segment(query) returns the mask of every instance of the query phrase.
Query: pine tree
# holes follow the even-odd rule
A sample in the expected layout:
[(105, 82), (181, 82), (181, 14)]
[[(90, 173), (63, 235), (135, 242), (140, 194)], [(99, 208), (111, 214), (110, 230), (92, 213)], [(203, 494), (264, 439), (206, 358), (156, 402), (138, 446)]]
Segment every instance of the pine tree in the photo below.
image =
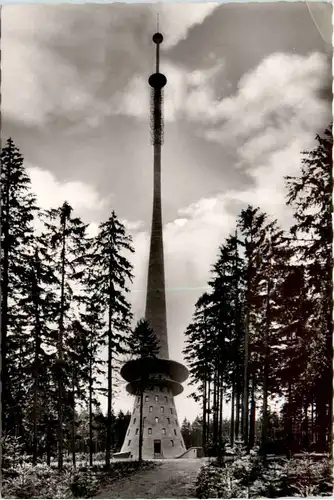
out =
[(10, 383), (15, 372), (16, 358), (18, 354), (17, 345), (15, 345), (15, 336), (24, 329), (24, 325), (18, 324), (17, 311), (17, 302), (24, 292), (22, 288), (26, 269), (26, 261), (33, 239), (33, 225), (34, 215), (37, 209), (36, 200), (30, 189), (30, 180), (25, 170), (22, 156), (12, 139), (8, 139), (1, 153), (1, 288), (1, 354), (2, 416), (1, 420), (3, 432), (13, 431), (22, 425), (22, 417), (20, 413), (19, 402)]
[(126, 235), (125, 227), (118, 219), (113, 211), (111, 217), (99, 226), (99, 233), (95, 240), (93, 252), (94, 256), (92, 260), (93, 266), (98, 270), (94, 283), (94, 288), (98, 290), (107, 315), (107, 329), (105, 333), (108, 347), (108, 378), (107, 431), (106, 454), (106, 468), (110, 466), (111, 444), (112, 395), (113, 381), (113, 363), (117, 356), (126, 352), (127, 348), (126, 336), (129, 332), (132, 317), (129, 304), (126, 298), (128, 291), (128, 282), (132, 280), (132, 266), (123, 253), (134, 251), (131, 244), (131, 237)]

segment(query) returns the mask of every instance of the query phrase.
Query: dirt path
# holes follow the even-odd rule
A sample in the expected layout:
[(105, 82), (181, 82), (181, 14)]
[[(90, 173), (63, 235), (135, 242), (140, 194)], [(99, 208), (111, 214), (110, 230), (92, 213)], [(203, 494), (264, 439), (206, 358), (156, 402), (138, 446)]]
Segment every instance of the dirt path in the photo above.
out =
[(200, 468), (205, 462), (206, 459), (175, 459), (159, 461), (158, 467), (154, 469), (139, 472), (125, 479), (116, 481), (109, 486), (104, 488), (95, 498), (140, 498), (144, 499), (149, 498), (195, 498), (195, 486), (196, 478)]

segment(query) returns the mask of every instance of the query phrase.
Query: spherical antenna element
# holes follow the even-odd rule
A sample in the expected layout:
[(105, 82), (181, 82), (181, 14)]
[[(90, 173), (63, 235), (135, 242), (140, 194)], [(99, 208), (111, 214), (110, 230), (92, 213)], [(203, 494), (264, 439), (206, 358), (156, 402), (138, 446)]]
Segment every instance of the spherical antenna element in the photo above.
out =
[(163, 36), (162, 34), (158, 32), (159, 33), (155, 33), (152, 38), (154, 43), (157, 44), (161, 44), (163, 40)]
[(167, 80), (166, 76), (160, 73), (155, 73), (150, 76), (148, 81), (149, 81), (150, 86), (157, 89), (161, 89), (166, 85), (167, 81)]

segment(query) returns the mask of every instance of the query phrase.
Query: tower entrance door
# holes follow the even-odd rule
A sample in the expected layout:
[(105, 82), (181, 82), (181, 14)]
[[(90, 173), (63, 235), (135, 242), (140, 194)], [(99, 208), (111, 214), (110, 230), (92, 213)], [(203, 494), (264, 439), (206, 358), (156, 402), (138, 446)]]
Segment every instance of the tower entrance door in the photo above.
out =
[(162, 456), (161, 451), (161, 441), (159, 440), (154, 440), (154, 457), (156, 458), (160, 458)]

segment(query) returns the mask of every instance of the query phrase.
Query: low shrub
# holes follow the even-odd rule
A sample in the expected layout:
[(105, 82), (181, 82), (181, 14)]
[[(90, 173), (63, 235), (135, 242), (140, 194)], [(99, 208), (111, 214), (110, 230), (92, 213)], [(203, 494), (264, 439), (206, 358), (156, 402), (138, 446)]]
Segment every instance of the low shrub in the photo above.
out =
[(72, 493), (75, 498), (91, 498), (98, 492), (99, 488), (100, 479), (101, 473), (99, 475), (99, 471), (95, 471), (90, 468), (85, 468), (82, 470), (74, 470), (70, 482), (70, 488)]
[(3, 473), (2, 495), (5, 498), (73, 498), (70, 487), (71, 475), (69, 471), (60, 474), (54, 469), (46, 465), (34, 465), (27, 463), (23, 463), (16, 467), (16, 475)]
[(262, 497), (273, 498), (295, 496), (303, 497), (312, 496), (331, 496), (333, 492), (333, 484), (331, 460), (328, 456), (319, 461), (314, 461), (311, 455), (306, 454), (301, 458), (283, 459), (271, 462), (265, 462), (256, 454), (247, 454), (243, 453), (232, 463), (227, 463), (222, 467), (217, 463), (202, 467), (198, 476), (196, 486), (196, 494), (198, 498), (251, 498)]
[(108, 471), (102, 466), (83, 466), (75, 468), (69, 465), (65, 465), (64, 469), (61, 473), (54, 467), (43, 464), (34, 465), (21, 459), (21, 463), (15, 464), (15, 468), (11, 467), (3, 469), (2, 498), (45, 498), (49, 499), (68, 498), (92, 498), (99, 490), (103, 485), (128, 476), (139, 470), (155, 467), (157, 465), (152, 462), (112, 462)]

